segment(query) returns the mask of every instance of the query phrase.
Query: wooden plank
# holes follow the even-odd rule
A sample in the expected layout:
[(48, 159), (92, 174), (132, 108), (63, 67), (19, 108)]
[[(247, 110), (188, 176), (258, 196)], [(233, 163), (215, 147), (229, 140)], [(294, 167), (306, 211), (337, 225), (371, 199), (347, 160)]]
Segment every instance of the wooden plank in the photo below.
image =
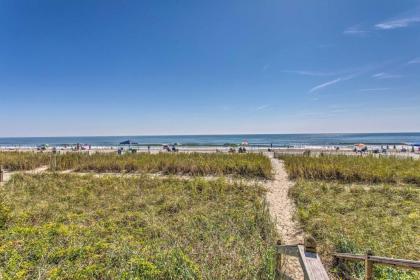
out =
[(346, 253), (334, 253), (333, 256), (341, 259), (353, 261), (363, 261), (365, 260), (365, 256), (363, 255), (357, 255)]
[(282, 254), (295, 257), (299, 257), (299, 253), (297, 245), (278, 245), (277, 248), (277, 252), (278, 254)]
[[(409, 260), (401, 259), (397, 259), (384, 257), (374, 256), (368, 256), (369, 260), (377, 264), (389, 265), (399, 267), (420, 270), (420, 261)], [(351, 261), (365, 261), (365, 255), (357, 255), (345, 253), (336, 253), (332, 255), (338, 258)]]
[(415, 269), (416, 270), (420, 270), (420, 261), (409, 260), (401, 259), (396, 259), (383, 257), (373, 256), (369, 256), (369, 259), (373, 262), (379, 264), (390, 265), (399, 267)]
[(328, 274), (327, 273), (317, 253), (309, 252), (305, 252), (304, 246), (302, 245), (298, 245), (299, 254), (299, 258), (304, 274), (305, 279), (310, 280), (329, 280)]

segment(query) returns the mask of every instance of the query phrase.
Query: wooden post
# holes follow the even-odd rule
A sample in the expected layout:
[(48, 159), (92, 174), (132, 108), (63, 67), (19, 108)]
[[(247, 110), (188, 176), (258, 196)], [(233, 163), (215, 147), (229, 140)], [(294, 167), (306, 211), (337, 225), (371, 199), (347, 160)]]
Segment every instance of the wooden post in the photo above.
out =
[(372, 280), (373, 278), (373, 262), (368, 258), (373, 255), (373, 252), (370, 250), (369, 249), (366, 253), (365, 258), (365, 280)]
[(3, 176), (4, 176), (3, 166), (0, 166), (0, 183), (3, 182), (4, 178)]
[(304, 241), (305, 252), (317, 253), (317, 247), (316, 240), (311, 236), (306, 236), (305, 240)]
[[(282, 271), (282, 264), (281, 253), (276, 250), (276, 272), (275, 274), (276, 278), (274, 279), (280, 279), (280, 278)], [(277, 243), (277, 245), (281, 245), (281, 240), (278, 240)]]

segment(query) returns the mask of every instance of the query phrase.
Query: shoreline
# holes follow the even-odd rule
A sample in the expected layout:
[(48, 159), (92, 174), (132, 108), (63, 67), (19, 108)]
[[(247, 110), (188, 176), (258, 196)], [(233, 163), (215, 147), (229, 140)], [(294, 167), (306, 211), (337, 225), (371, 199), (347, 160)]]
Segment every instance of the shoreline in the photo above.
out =
[[(237, 152), (240, 147), (244, 147), (247, 152), (272, 152), (285, 155), (303, 155), (305, 151), (310, 151), (311, 155), (317, 156), (322, 155), (361, 155), (360, 151), (354, 152), (354, 146), (347, 145), (345, 146), (330, 146), (314, 145), (286, 147), (266, 147), (247, 145), (233, 147), (221, 146), (176, 146), (177, 152), (186, 153), (213, 153), (217, 152), (224, 153), (229, 153), (231, 148)], [(136, 153), (147, 153), (149, 152), (154, 154), (167, 151), (163, 149), (163, 146), (150, 146), (150, 152), (147, 146), (119, 146), (89, 146), (83, 146), (79, 150), (74, 147), (48, 147), (44, 150), (40, 150), (35, 147), (0, 147), (0, 152), (14, 152), (53, 153), (54, 151), (60, 154), (71, 153), (86, 153), (90, 154), (101, 153), (116, 153), (122, 148), (122, 153), (129, 153), (130, 149), (134, 149)], [(411, 146), (405, 145), (394, 145), (389, 145), (388, 149), (381, 151), (388, 145), (366, 145), (367, 149), (363, 154), (364, 155), (408, 157), (420, 159), (420, 148), (416, 146), (413, 153)]]

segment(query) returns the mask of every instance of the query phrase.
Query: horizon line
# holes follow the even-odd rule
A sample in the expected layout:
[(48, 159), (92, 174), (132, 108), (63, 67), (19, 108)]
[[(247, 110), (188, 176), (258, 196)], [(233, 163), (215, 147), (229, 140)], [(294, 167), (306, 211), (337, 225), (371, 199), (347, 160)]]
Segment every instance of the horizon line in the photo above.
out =
[(319, 134), (323, 135), (342, 134), (420, 134), (420, 131), (396, 131), (392, 132), (386, 131), (380, 132), (306, 132), (284, 133), (234, 133), (230, 134), (226, 133), (204, 134), (154, 134), (124, 135), (77, 135), (55, 136), (0, 136), (0, 139), (15, 138), (71, 138), (69, 137), (75, 138), (82, 137), (86, 138), (103, 137), (165, 137), (171, 137), (194, 136), (237, 136), (246, 135), (250, 136), (257, 135), (313, 135)]

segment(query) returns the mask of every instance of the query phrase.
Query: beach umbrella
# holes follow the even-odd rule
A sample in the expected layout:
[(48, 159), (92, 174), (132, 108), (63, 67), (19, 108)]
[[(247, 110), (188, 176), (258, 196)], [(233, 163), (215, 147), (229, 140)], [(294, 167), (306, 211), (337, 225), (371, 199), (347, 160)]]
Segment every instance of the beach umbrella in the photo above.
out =
[(365, 147), (367, 145), (360, 143), (359, 144), (355, 144), (356, 147), (361, 148)]
[(247, 140), (244, 140), (241, 144), (241, 145), (246, 146), (249, 144)]

